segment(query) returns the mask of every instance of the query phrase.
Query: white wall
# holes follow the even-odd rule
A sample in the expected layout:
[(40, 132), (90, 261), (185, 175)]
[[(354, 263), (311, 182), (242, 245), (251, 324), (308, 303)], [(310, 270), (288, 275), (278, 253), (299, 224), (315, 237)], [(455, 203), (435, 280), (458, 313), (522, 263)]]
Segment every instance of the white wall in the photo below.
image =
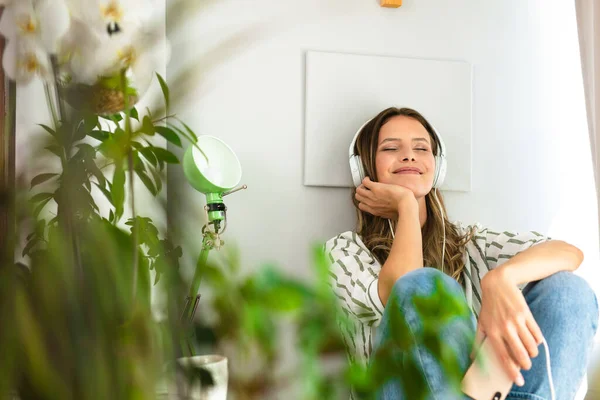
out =
[[(222, 0), (208, 2), (169, 38), (173, 46), (171, 65), (167, 68), (169, 80), (185, 67), (195, 64), (200, 78), (188, 85), (193, 94), (174, 111), (201, 134), (214, 134), (230, 144), (241, 160), (248, 190), (227, 198), (230, 223), (225, 239), (240, 246), (247, 271), (267, 261), (276, 261), (287, 271), (301, 277), (310, 277), (309, 246), (353, 227), (354, 216), (348, 188), (310, 188), (302, 186), (305, 51), (314, 50), (466, 61), (474, 66), (473, 116), (473, 190), (468, 193), (445, 193), (451, 217), (468, 222), (478, 222), (497, 229), (537, 230), (579, 245), (587, 253), (583, 273), (595, 284), (598, 280), (598, 227), (577, 40), (575, 13), (573, 2), (536, 0), (472, 1), (406, 0), (400, 9), (382, 9), (376, 0), (312, 0), (292, 1), (270, 0)], [(190, 189), (168, 196), (171, 208), (175, 210), (189, 194), (198, 206), (177, 223), (200, 230), (202, 197)], [(170, 177), (175, 182), (181, 179), (180, 173), (172, 169)]]

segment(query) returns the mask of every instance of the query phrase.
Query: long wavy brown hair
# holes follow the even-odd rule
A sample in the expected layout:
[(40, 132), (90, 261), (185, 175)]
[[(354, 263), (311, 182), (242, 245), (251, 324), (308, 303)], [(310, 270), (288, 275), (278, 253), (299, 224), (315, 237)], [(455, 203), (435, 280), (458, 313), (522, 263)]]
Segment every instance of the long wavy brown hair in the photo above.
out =
[[(423, 261), (425, 266), (441, 269), (442, 263), (442, 253), (444, 236), (443, 229), (445, 225), (445, 246), (444, 271), (458, 281), (462, 281), (461, 274), (464, 267), (462, 257), (466, 244), (474, 234), (473, 230), (463, 236), (459, 235), (457, 228), (447, 218), (447, 214), (443, 198), (439, 190), (433, 189), (425, 197), (427, 212), (427, 219), (422, 229)], [(434, 155), (438, 154), (439, 146), (432, 127), (426, 119), (418, 112), (409, 108), (399, 108), (391, 107), (384, 110), (363, 127), (357, 139), (354, 152), (360, 156), (364, 166), (365, 174), (374, 181), (378, 181), (375, 161), (378, 144), (380, 128), (391, 118), (397, 116), (404, 116), (415, 119), (422, 124), (429, 133)], [(358, 208), (358, 202), (355, 197), (356, 187), (352, 191), (352, 200), (357, 212), (358, 221), (356, 230), (367, 247), (378, 261), (383, 265), (389, 255), (393, 241), (392, 233), (386, 219), (363, 211)], [(436, 200), (434, 196), (438, 197), (439, 205)], [(392, 221), (394, 229), (396, 221)]]

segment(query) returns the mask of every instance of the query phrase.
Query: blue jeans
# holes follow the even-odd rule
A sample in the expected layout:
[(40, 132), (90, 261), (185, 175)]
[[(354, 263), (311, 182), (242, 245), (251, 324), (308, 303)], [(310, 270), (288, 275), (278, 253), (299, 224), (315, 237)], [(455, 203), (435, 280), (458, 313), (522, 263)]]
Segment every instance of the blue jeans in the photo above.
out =
[[(528, 284), (523, 291), (526, 301), (550, 348), (552, 376), (557, 400), (573, 399), (585, 374), (598, 321), (598, 306), (595, 294), (585, 280), (569, 272), (559, 272), (539, 281)], [(405, 275), (396, 282), (388, 300), (383, 318), (374, 337), (373, 352), (390, 338), (390, 318), (393, 313), (402, 313), (411, 331), (413, 340), (422, 330), (422, 323), (416, 312), (412, 299), (416, 296), (426, 296), (434, 291), (434, 278), (441, 278), (449, 293), (458, 296), (466, 302), (462, 288), (455, 280), (433, 268), (421, 268)], [(427, 383), (428, 400), (463, 400), (469, 397), (451, 390), (438, 363), (424, 346), (416, 342), (412, 350)], [(532, 369), (521, 371), (526, 384), (522, 388), (514, 384), (507, 399), (551, 400), (544, 347), (540, 344), (538, 357), (532, 359)], [(442, 342), (454, 348), (458, 357), (462, 376), (470, 364), (470, 355), (473, 343), (466, 332), (474, 334), (476, 327), (474, 315), (453, 319), (441, 332)], [(377, 394), (378, 400), (406, 399), (399, 379), (390, 379)]]

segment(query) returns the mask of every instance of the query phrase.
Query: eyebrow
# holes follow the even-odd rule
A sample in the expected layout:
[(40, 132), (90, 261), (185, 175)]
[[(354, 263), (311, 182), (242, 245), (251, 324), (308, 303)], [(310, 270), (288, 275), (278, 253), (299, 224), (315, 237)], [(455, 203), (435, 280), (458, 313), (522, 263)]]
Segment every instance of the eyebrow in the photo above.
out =
[[(398, 138), (386, 138), (379, 144), (381, 145), (387, 142), (394, 141), (402, 141), (402, 139)], [(420, 142), (424, 142), (429, 145), (429, 141), (427, 139), (423, 138), (414, 138), (413, 137), (412, 142), (418, 141)]]

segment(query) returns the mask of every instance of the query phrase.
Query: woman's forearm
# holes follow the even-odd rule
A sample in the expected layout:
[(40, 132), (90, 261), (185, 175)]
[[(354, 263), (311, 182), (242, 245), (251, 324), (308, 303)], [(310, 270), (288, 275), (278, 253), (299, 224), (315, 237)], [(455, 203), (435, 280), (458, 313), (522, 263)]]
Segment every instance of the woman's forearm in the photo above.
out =
[(513, 257), (498, 268), (493, 272), (502, 274), (513, 283), (517, 285), (526, 283), (542, 279), (560, 271), (574, 271), (579, 267), (583, 260), (583, 254), (581, 250), (574, 246), (563, 241), (553, 240), (532, 246)]
[(395, 232), (395, 238), (390, 253), (379, 274), (378, 291), (380, 299), (385, 307), (390, 293), (395, 282), (403, 275), (415, 269), (423, 267), (422, 239), (421, 230), (421, 225), (419, 217), (419, 206), (417, 202), (412, 200), (403, 202), (399, 205), (398, 214), (399, 216)]

